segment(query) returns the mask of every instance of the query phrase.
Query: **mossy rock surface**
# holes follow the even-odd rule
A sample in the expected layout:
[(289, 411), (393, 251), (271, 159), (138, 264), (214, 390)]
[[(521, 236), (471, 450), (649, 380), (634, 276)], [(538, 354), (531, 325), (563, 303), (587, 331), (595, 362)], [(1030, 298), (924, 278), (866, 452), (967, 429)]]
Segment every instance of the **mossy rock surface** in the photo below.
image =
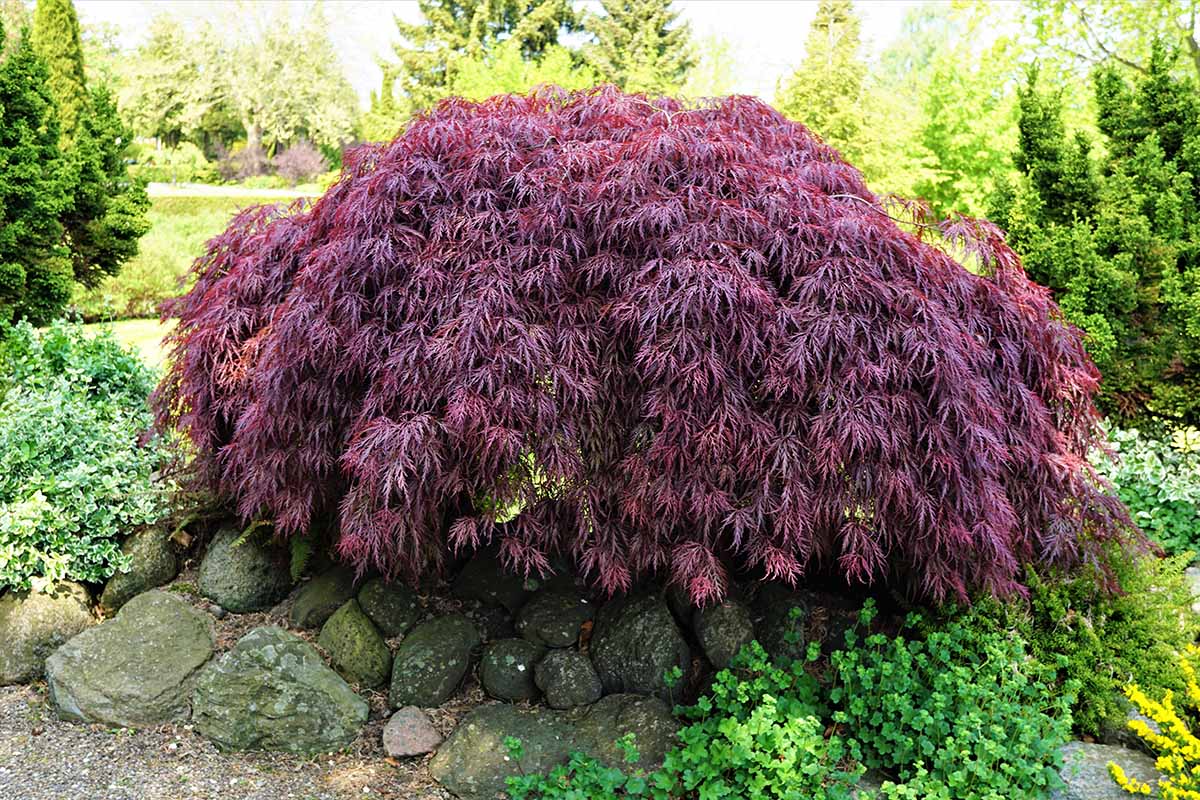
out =
[(52, 584), (40, 590), (9, 592), (0, 597), (0, 685), (30, 682), (43, 676), (46, 658), (66, 641), (97, 622), (89, 607), (89, 595), (84, 587), (76, 583), (64, 581)]
[(195, 729), (224, 750), (268, 750), (310, 755), (335, 751), (353, 742), (368, 718), (369, 706), (321, 657), (314, 647), (293, 634), (272, 625), (251, 630), (235, 646), (205, 669), (197, 682), (194, 699)]
[(153, 589), (130, 600), (113, 619), (84, 631), (59, 648), (47, 661), (46, 669), (51, 701), (64, 719), (130, 727), (143, 727), (186, 718), (197, 673), (212, 656), (214, 644), (211, 618), (175, 595)]
[(300, 588), (294, 600), (290, 617), (294, 626), (307, 629), (320, 628), (339, 609), (356, 594), (353, 571), (343, 566), (338, 566), (314, 578)]
[(351, 599), (330, 617), (323, 626), (317, 643), (327, 652), (336, 671), (349, 682), (370, 688), (376, 688), (388, 683), (392, 664), (392, 655), (380, 632), (362, 610), (357, 600)]
[(749, 608), (737, 599), (728, 599), (695, 612), (694, 631), (705, 655), (717, 670), (725, 669), (741, 649), (756, 638)]
[(1155, 786), (1159, 777), (1154, 758), (1141, 752), (1119, 746), (1094, 743), (1072, 742), (1062, 748), (1064, 763), (1060, 775), (1066, 787), (1051, 793), (1050, 800), (1126, 800), (1134, 796), (1119, 788), (1112, 778), (1108, 768), (1110, 761), (1119, 764), (1128, 776), (1142, 782)]
[(671, 691), (665, 675), (675, 668), (685, 673), (690, 667), (690, 649), (665, 602), (655, 594), (629, 596), (612, 600), (602, 608), (597, 618), (591, 645), (591, 656), (605, 691), (609, 693), (631, 692), (641, 694), (652, 694), (671, 700)]
[(359, 591), (357, 599), (361, 608), (387, 638), (404, 635), (419, 621), (422, 610), (416, 594), (405, 585), (398, 583), (390, 583), (381, 578), (376, 577), (366, 582)]
[(133, 534), (122, 545), (122, 551), (131, 559), (128, 572), (119, 572), (111, 577), (105, 586), (99, 600), (100, 609), (107, 615), (112, 615), (132, 598), (147, 591), (168, 584), (178, 573), (178, 559), (168, 531), (164, 529), (148, 528)]
[(523, 638), (545, 647), (561, 648), (574, 646), (578, 640), (582, 626), (594, 618), (595, 607), (586, 599), (573, 592), (548, 589), (538, 592), (525, 603), (518, 615), (517, 630)]
[(546, 647), (523, 639), (513, 638), (491, 643), (484, 649), (479, 672), (481, 681), (488, 694), (500, 700), (511, 701), (533, 700), (539, 696), (540, 692), (534, 681), (534, 667), (546, 652)]
[(226, 610), (235, 613), (246, 613), (270, 609), (286, 595), (291, 586), (289, 568), (280, 555), (261, 541), (263, 537), (254, 532), (239, 543), (241, 535), (235, 528), (225, 528), (218, 533), (209, 545), (199, 568), (199, 589), (202, 594)]
[(602, 696), (603, 686), (591, 660), (585, 655), (573, 649), (555, 649), (546, 654), (536, 666), (534, 673), (535, 684), (543, 692), (547, 705), (557, 709), (566, 709), (592, 704)]
[(453, 596), (463, 599), (477, 601), (486, 605), (503, 607), (513, 614), (519, 611), (529, 595), (524, 577), (510, 572), (502, 565), (498, 557), (490, 550), (475, 555), (462, 569), (452, 585)]
[(401, 643), (394, 654), (389, 699), (392, 708), (406, 706), (431, 707), (438, 706), (452, 695), (470, 669), (474, 652), (481, 646), (480, 630), (462, 614), (453, 614), (434, 618), (422, 623), (412, 630)]

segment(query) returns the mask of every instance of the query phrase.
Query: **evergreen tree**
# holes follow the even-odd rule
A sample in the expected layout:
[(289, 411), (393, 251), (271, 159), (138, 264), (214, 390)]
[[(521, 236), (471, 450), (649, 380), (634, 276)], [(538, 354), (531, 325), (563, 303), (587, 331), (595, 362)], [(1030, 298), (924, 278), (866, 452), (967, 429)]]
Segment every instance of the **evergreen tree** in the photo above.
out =
[(1101, 69), (1094, 78), (1100, 129), (1105, 139), (1105, 160), (1095, 165), (1087, 138), (1068, 135), (1062, 122), (1061, 98), (1039, 90), (1037, 72), (1032, 70), (1020, 95), (1019, 147), (1013, 159), (1021, 174), (1015, 183), (1001, 186), (993, 197), (991, 215), (1005, 230), (1033, 279), (1051, 288), (1068, 318), (1086, 332), (1088, 349), (1102, 371), (1105, 411), (1128, 418), (1148, 413), (1200, 422), (1200, 182), (1200, 132), (1195, 82), (1175, 72), (1176, 56), (1161, 44), (1154, 46), (1147, 69), (1132, 85), (1112, 67)]
[[(576, 27), (576, 16), (569, 0), (417, 0), (424, 19), (421, 23), (408, 23), (396, 18), (396, 26), (402, 42), (393, 46), (397, 62), (393, 65), (384, 65), (385, 83), (373, 106), (373, 126), (382, 129), (390, 128), (393, 135), (410, 113), (430, 107), (450, 93), (458, 63), (465, 59), (481, 59), (502, 42), (514, 41), (525, 60), (537, 60), (548, 47), (557, 43), (560, 31)], [(394, 125), (389, 126), (383, 115), (391, 109), (395, 114)]]
[[(60, 129), (57, 111), (49, 86), (49, 72), (35, 53), (27, 32), (21, 36), (15, 49), (0, 61), (0, 322), (21, 316), (39, 324), (57, 316), (70, 298), (71, 268), (62, 243), (63, 229), (58, 219), (69, 201), (69, 181), (59, 146)], [(0, 22), (0, 40), (4, 29)]]
[(671, 10), (671, 0), (601, 0), (602, 15), (589, 14), (584, 25), (596, 40), (585, 48), (585, 57), (601, 80), (612, 83), (627, 91), (654, 94), (675, 94), (679, 92), (695, 63), (690, 26), (678, 22), (679, 12)]
[(72, 0), (37, 0), (33, 28), (33, 47), (48, 67), (50, 89), (57, 103), (62, 135), (67, 141), (74, 137), (88, 102), (80, 28)]
[(866, 65), (861, 56), (860, 20), (853, 10), (850, 0), (821, 0), (806, 40), (804, 59), (800, 67), (778, 90), (776, 106), (787, 116), (803, 123), (840, 151), (847, 160), (856, 164), (861, 161), (865, 123), (862, 103)]

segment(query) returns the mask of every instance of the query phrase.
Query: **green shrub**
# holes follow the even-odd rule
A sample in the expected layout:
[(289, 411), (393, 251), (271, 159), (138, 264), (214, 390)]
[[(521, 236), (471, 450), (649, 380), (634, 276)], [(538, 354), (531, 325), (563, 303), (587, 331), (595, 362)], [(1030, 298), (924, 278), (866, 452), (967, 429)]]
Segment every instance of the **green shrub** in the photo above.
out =
[(26, 588), (38, 579), (69, 579), (100, 582), (124, 565), (119, 540), (139, 526), (151, 523), (166, 515), (166, 487), (154, 476), (167, 457), (161, 442), (140, 443), (152, 420), (146, 400), (154, 375), (107, 332), (90, 338), (79, 325), (59, 322), (41, 333), (24, 324), (0, 332), (0, 587)]
[(174, 148), (159, 148), (143, 147), (136, 152), (137, 163), (129, 168), (130, 176), (149, 182), (195, 182), (208, 183), (215, 182), (218, 177), (216, 166), (206, 158), (202, 150), (192, 142), (184, 142)]
[(1098, 571), (1066, 577), (1028, 571), (1029, 603), (981, 601), (959, 623), (983, 632), (1023, 638), (1036, 658), (1049, 663), (1062, 657), (1061, 679), (1078, 687), (1072, 720), (1079, 733), (1095, 736), (1123, 728), (1125, 720), (1124, 686), (1131, 681), (1153, 693), (1166, 689), (1181, 691), (1186, 687), (1177, 658), (1200, 633), (1200, 622), (1191, 611), (1192, 591), (1184, 573), (1190, 553), (1162, 560), (1148, 554), (1132, 557), (1113, 552), (1108, 563), (1120, 591), (1114, 594), (1106, 588), (1107, 579)]
[[(870, 634), (859, 647), (855, 630), (847, 633), (847, 648), (830, 657), (836, 682), (829, 696), (836, 709), (832, 718), (844, 728), (844, 735), (859, 742), (864, 764), (899, 779), (896, 784), (884, 784), (884, 797), (943, 798), (950, 800), (1014, 800), (1043, 797), (1060, 784), (1061, 747), (1070, 737), (1074, 684), (1059, 685), (1054, 671), (1030, 656), (1022, 639), (953, 620), (919, 638)], [(875, 612), (870, 602), (863, 610), (862, 623), (869, 624)], [(922, 625), (921, 617), (912, 615), (906, 624), (910, 627)]]
[(1098, 454), (1095, 460), (1099, 471), (1113, 483), (1120, 498), (1129, 509), (1132, 517), (1145, 533), (1171, 553), (1200, 552), (1200, 431), (1189, 428), (1158, 437), (1145, 434), (1136, 429), (1113, 429), (1108, 436), (1117, 456), (1116, 462)]

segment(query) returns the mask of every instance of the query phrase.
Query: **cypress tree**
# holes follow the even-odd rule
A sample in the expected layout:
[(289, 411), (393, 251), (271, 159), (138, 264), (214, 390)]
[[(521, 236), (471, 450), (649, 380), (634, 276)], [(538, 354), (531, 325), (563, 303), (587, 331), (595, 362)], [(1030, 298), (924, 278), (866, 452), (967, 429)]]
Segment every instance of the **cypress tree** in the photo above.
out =
[(33, 48), (47, 66), (49, 86), (58, 106), (62, 134), (65, 139), (73, 138), (89, 101), (84, 70), (83, 51), (77, 15), (71, 0), (37, 0), (33, 28)]
[[(69, 299), (71, 288), (71, 268), (62, 244), (63, 230), (59, 217), (69, 201), (69, 180), (58, 145), (60, 133), (57, 111), (49, 86), (49, 72), (34, 51), (28, 32), (23, 32), (14, 50), (0, 61), (0, 322), (23, 317), (40, 324), (58, 315)], [(3, 37), (3, 25), (0, 21), (0, 41)]]
[(603, 81), (614, 83), (625, 91), (655, 94), (673, 94), (679, 91), (695, 63), (689, 26), (678, 22), (679, 13), (671, 9), (671, 0), (601, 0), (603, 15), (589, 15), (584, 25), (595, 38), (595, 42), (585, 48), (585, 58)]
[(805, 45), (805, 57), (800, 67), (781, 87), (776, 100), (777, 107), (787, 116), (803, 123), (840, 151), (852, 164), (860, 161), (864, 122), (862, 103), (866, 65), (860, 55), (861, 41), (861, 23), (849, 0), (822, 0), (811, 25)]

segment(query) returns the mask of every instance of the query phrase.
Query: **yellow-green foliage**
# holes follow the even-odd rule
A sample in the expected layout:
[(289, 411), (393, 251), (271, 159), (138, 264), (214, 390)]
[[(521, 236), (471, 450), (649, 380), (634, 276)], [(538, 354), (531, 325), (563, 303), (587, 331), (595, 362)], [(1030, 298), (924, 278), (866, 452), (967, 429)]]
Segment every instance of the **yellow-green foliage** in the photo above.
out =
[[(1190, 646), (1186, 655), (1179, 658), (1178, 663), (1185, 680), (1182, 704), (1176, 708), (1175, 693), (1169, 690), (1164, 693), (1161, 701), (1154, 701), (1135, 683), (1126, 688), (1126, 695), (1140, 713), (1156, 724), (1157, 732), (1145, 720), (1137, 719), (1129, 721), (1128, 726), (1157, 753), (1156, 768), (1164, 776), (1157, 781), (1158, 796), (1165, 800), (1200, 800), (1200, 740), (1194, 730), (1194, 716), (1200, 709), (1200, 687), (1192, 661), (1200, 652), (1195, 646)], [(1109, 771), (1119, 786), (1131, 794), (1148, 795), (1154, 790), (1150, 785), (1127, 776), (1119, 764), (1110, 762)]]

